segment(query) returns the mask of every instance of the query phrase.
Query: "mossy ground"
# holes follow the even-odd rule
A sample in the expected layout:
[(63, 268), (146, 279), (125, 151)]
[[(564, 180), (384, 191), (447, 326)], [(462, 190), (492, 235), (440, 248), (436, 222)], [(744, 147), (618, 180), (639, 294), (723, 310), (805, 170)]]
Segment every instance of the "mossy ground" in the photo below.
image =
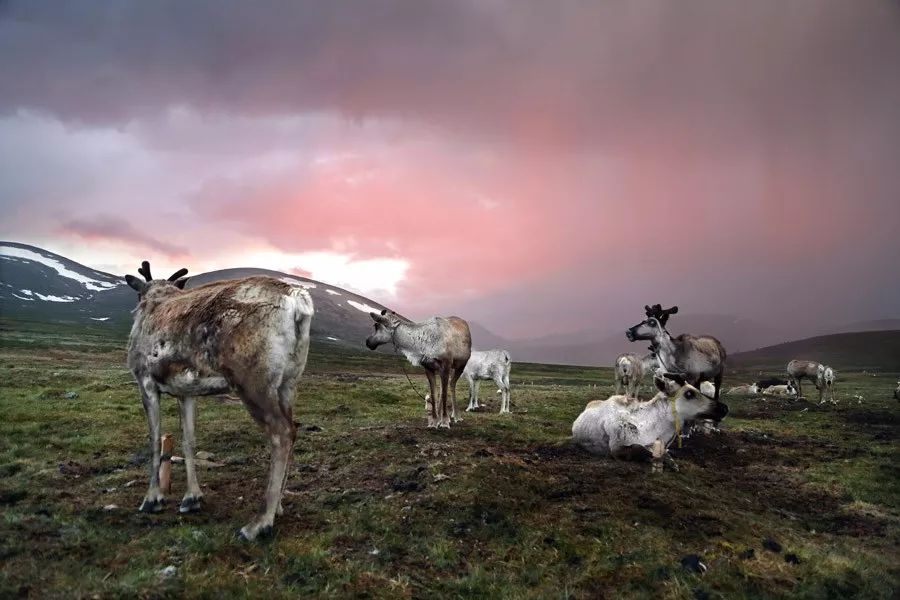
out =
[[(487, 382), (481, 391), (489, 406), (448, 431), (425, 430), (422, 402), (410, 388), (395, 357), (315, 345), (296, 402), (296, 419), (302, 424), (281, 517), (271, 539), (249, 545), (234, 536), (259, 506), (268, 462), (265, 440), (240, 404), (220, 397), (200, 401), (197, 445), (227, 466), (199, 472), (206, 502), (202, 513), (180, 517), (176, 507), (184, 490), (183, 469), (175, 464), (171, 501), (161, 515), (136, 512), (146, 486), (146, 424), (138, 395), (124, 364), (124, 339), (65, 327), (31, 328), (4, 322), (0, 335), (0, 597), (398, 597), (573, 598), (896, 597), (900, 576), (900, 477), (898, 439), (900, 406), (891, 396), (897, 377), (841, 372), (838, 407), (775, 399), (726, 399), (732, 408), (720, 434), (693, 437), (673, 453), (681, 471), (652, 475), (648, 465), (593, 458), (569, 443), (571, 422), (589, 400), (607, 397), (612, 388), (610, 369), (516, 364), (513, 369), (512, 416), (495, 414), (499, 403)], [(176, 401), (164, 398), (164, 430), (181, 438)], [(697, 553), (709, 569), (702, 576), (682, 568), (680, 560)], [(755, 379), (758, 369), (728, 374), (728, 385)], [(763, 538), (774, 538), (784, 549), (779, 554), (762, 548)], [(159, 572), (171, 564), (176, 573), (166, 579)], [(796, 554), (800, 564), (785, 562), (786, 554)]]

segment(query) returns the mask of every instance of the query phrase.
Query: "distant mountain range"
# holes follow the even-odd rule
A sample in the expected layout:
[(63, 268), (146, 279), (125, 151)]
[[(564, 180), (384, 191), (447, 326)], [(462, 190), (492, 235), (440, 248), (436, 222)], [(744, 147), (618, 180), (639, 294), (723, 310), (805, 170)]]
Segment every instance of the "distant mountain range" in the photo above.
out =
[[(125, 284), (123, 276), (98, 271), (37, 247), (0, 241), (0, 315), (13, 318), (89, 324), (126, 328), (132, 321), (131, 312), (137, 304), (137, 294)], [(314, 301), (316, 315), (312, 324), (312, 336), (318, 340), (362, 348), (365, 339), (374, 328), (369, 311), (378, 312), (386, 307), (372, 300), (341, 288), (307, 278), (269, 270), (253, 268), (238, 268), (209, 272), (190, 277), (187, 287), (194, 287), (212, 281), (258, 275), (266, 275), (296, 283), (308, 289)], [(168, 273), (156, 273), (161, 278)]]
[[(13, 242), (0, 242), (0, 316), (23, 319), (106, 325), (123, 329), (131, 324), (131, 311), (136, 303), (136, 294), (124, 282), (123, 276), (95, 270), (43, 249)], [(622, 352), (645, 353), (647, 344), (627, 342), (623, 331), (640, 319), (643, 311), (637, 310), (633, 322), (623, 323), (619, 331), (594, 329), (522, 340), (505, 339), (478, 323), (470, 322), (474, 346), (478, 348), (503, 348), (510, 351), (515, 361), (586, 365), (609, 365)], [(316, 312), (312, 327), (312, 337), (321, 341), (358, 348), (373, 329), (367, 312), (381, 310), (386, 307), (370, 299), (338, 287), (304, 277), (258, 268), (234, 268), (190, 276), (188, 288), (213, 281), (256, 275), (267, 275), (295, 282), (308, 288), (314, 300)], [(714, 335), (724, 344), (731, 356), (741, 352), (752, 356), (752, 350), (785, 342), (785, 333), (754, 320), (728, 315), (678, 313), (668, 323), (672, 335), (684, 332)], [(845, 324), (812, 333), (825, 334), (861, 331), (900, 330), (900, 318)]]

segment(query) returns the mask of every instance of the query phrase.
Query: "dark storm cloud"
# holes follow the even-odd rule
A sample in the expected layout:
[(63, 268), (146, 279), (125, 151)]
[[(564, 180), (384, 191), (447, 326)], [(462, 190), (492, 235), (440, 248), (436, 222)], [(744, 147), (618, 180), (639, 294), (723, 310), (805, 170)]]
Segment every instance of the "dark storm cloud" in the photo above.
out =
[(123, 219), (105, 216), (96, 216), (89, 219), (75, 219), (64, 222), (60, 227), (60, 233), (69, 234), (85, 240), (97, 240), (117, 242), (139, 246), (162, 254), (170, 258), (188, 255), (188, 250), (184, 247), (159, 240), (152, 235), (141, 231)]

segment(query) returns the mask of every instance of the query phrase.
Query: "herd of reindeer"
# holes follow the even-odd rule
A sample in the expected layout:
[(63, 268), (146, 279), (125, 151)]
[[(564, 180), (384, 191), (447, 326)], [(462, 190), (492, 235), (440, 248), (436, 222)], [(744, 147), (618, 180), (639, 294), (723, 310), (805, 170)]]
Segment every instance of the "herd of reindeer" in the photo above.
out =
[[(185, 290), (187, 269), (181, 269), (166, 279), (153, 279), (147, 260), (138, 271), (143, 279), (126, 274), (126, 283), (139, 294), (129, 339), (127, 363), (137, 383), (148, 420), (151, 456), (149, 488), (139, 508), (144, 512), (161, 512), (165, 499), (160, 484), (160, 393), (176, 396), (180, 407), (187, 488), (178, 510), (184, 514), (201, 509), (202, 500), (195, 460), (195, 396), (237, 393), (255, 421), (270, 439), (271, 460), (262, 511), (239, 532), (248, 541), (272, 529), (275, 516), (284, 512), (281, 503), (297, 434), (292, 409), (297, 387), (306, 366), (314, 306), (306, 289), (268, 276), (214, 282)], [(671, 462), (666, 449), (696, 427), (714, 428), (729, 410), (719, 399), (727, 352), (713, 336), (670, 335), (665, 326), (678, 307), (664, 309), (658, 304), (645, 307), (645, 319), (625, 332), (628, 341), (650, 341), (649, 355), (622, 354), (615, 363), (616, 394), (606, 400), (590, 402), (572, 425), (573, 440), (580, 446), (602, 456)], [(504, 350), (473, 351), (468, 323), (459, 317), (435, 317), (416, 323), (392, 311), (370, 312), (375, 331), (364, 341), (370, 350), (389, 344), (413, 365), (424, 369), (430, 390), (425, 403), (429, 428), (448, 428), (456, 420), (456, 383), (464, 374), (470, 386), (469, 411), (479, 409), (478, 380), (493, 380), (501, 394), (500, 413), (510, 412), (510, 354)], [(820, 391), (833, 390), (834, 370), (811, 361), (790, 361), (787, 381), (770, 380), (730, 389), (728, 393), (756, 394), (762, 392), (800, 395), (802, 379), (810, 380)], [(651, 399), (639, 399), (642, 381), (650, 374), (658, 391)]]

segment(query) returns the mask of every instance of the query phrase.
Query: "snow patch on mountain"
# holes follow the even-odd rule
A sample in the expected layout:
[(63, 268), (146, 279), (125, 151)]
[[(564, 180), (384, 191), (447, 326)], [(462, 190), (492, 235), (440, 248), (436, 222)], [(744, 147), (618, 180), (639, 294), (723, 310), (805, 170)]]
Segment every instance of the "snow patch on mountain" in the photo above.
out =
[(346, 303), (356, 309), (366, 313), (374, 312), (376, 313), (380, 313), (381, 309), (372, 306), (364, 303), (357, 302), (349, 299)]
[[(8, 260), (22, 259), (40, 263), (56, 271), (60, 276), (77, 281), (85, 285), (88, 290), (97, 291), (101, 291), (114, 288), (120, 284), (101, 281), (87, 277), (66, 267), (65, 265), (58, 261), (33, 251), (21, 248), (6, 246), (0, 246), (0, 258)], [(53, 301), (70, 302), (74, 300), (62, 300), (58, 299)], [(48, 299), (53, 297), (41, 298)]]

